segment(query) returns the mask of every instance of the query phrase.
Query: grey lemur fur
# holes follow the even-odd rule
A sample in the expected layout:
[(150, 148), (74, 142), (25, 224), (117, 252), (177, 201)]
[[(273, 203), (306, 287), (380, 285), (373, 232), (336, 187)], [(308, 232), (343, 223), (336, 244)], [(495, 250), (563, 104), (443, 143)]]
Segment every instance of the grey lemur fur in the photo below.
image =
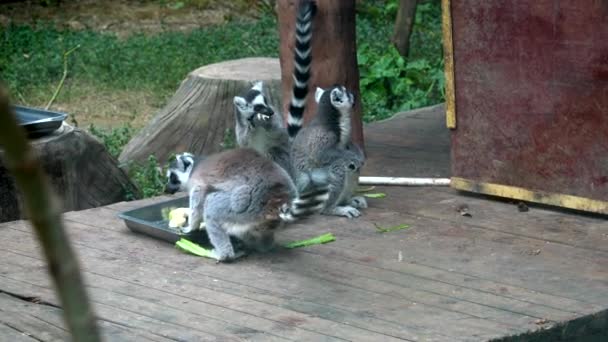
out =
[(351, 218), (360, 216), (359, 209), (368, 207), (364, 197), (354, 196), (361, 168), (364, 164), (365, 158), (361, 150), (352, 142), (351, 133), (351, 114), (355, 99), (353, 94), (342, 86), (335, 86), (325, 90), (317, 88), (315, 98), (318, 104), (316, 115), (306, 127), (294, 130), (297, 133), (293, 139), (290, 152), (293, 174), (307, 173), (314, 169), (320, 168), (328, 170), (330, 177), (330, 196), (322, 213), (330, 215), (345, 216)]
[(190, 212), (189, 225), (181, 230), (184, 234), (198, 229), (203, 218), (209, 239), (214, 248), (212, 252), (218, 262), (239, 258), (244, 253), (236, 251), (230, 240), (230, 236), (236, 237), (243, 242), (246, 247), (259, 251), (265, 251), (273, 247), (275, 231), (283, 225), (320, 212), (328, 198), (328, 176), (326, 170), (314, 170), (307, 174), (302, 174), (295, 184), (285, 170), (269, 159), (250, 148), (238, 148), (211, 155), (199, 160), (189, 153), (178, 154), (167, 171), (168, 181), (165, 192), (171, 193), (188, 190), (190, 198)]
[(263, 82), (259, 81), (254, 83), (244, 96), (234, 96), (237, 144), (241, 147), (251, 147), (274, 161), (291, 173), (289, 157), (290, 143), (289, 135), (294, 135), (302, 124), (308, 90), (308, 82), (310, 78), (312, 23), (316, 10), (316, 5), (314, 1), (304, 0), (299, 3), (295, 27), (295, 37), (293, 82), (292, 96), (289, 106), (288, 121), (286, 130), (281, 114), (275, 115), (275, 111), (268, 103), (264, 88)]

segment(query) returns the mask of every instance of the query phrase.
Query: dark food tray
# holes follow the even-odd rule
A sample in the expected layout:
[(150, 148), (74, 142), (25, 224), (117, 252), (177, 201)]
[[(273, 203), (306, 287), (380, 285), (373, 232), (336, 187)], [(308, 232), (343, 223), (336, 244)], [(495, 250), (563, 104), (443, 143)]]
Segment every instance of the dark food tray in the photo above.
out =
[(189, 234), (183, 234), (175, 229), (168, 227), (168, 221), (162, 219), (162, 209), (174, 207), (179, 208), (189, 206), (189, 197), (183, 197), (166, 201), (119, 213), (118, 217), (124, 220), (128, 228), (135, 232), (140, 233), (172, 243), (174, 243), (183, 237), (194, 242), (208, 244), (207, 234), (203, 231), (196, 231)]
[(60, 127), (67, 116), (67, 114), (58, 112), (49, 111), (42, 109), (13, 105), (13, 109), (17, 117), (19, 124), (26, 129), (27, 133), (30, 138), (38, 138), (52, 133)]

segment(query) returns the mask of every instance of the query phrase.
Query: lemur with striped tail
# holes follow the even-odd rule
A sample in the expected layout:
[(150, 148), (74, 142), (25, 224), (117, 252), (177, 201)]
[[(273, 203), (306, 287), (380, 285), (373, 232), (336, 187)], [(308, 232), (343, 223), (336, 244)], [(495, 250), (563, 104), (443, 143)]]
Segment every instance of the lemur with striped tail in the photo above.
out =
[[(327, 170), (329, 174), (329, 198), (322, 213), (329, 215), (344, 216), (350, 218), (360, 217), (359, 209), (368, 207), (364, 197), (354, 195), (357, 186), (361, 168), (364, 164), (365, 158), (362, 150), (352, 142), (351, 129), (351, 117), (355, 99), (354, 94), (348, 91), (344, 86), (337, 85), (327, 89), (316, 88), (315, 99), (318, 105), (316, 115), (305, 128), (295, 123), (289, 132), (293, 137), (290, 153), (290, 158), (294, 175), (305, 174), (311, 170), (319, 168)], [(301, 117), (289, 117), (289, 121), (294, 123), (301, 122)]]
[(237, 142), (240, 147), (250, 147), (276, 162), (291, 174), (291, 163), (289, 159), (290, 143), (289, 132), (302, 124), (302, 118), (308, 93), (308, 82), (310, 77), (312, 25), (316, 10), (316, 2), (309, 0), (304, 0), (299, 3), (296, 19), (295, 32), (294, 64), (292, 97), (289, 106), (289, 118), (286, 130), (282, 116), (276, 112), (268, 102), (263, 82), (258, 81), (242, 96), (234, 96), (236, 128), (235, 129)]

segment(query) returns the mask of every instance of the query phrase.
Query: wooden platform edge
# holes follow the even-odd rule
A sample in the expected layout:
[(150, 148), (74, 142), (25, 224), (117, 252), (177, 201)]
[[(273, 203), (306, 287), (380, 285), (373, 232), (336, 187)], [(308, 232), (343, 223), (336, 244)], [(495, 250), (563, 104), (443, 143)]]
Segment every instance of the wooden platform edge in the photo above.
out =
[(539, 342), (550, 341), (554, 342), (565, 341), (604, 341), (608, 340), (608, 309), (602, 311), (584, 316), (564, 322), (559, 323), (549, 328), (535, 331), (532, 331), (517, 335), (509, 336), (491, 340), (490, 342)]
[(526, 189), (520, 187), (504, 185), (492, 183), (478, 182), (458, 177), (452, 177), (450, 185), (454, 189), (508, 198), (537, 203), (601, 214), (608, 215), (608, 202), (591, 199), (577, 196)]

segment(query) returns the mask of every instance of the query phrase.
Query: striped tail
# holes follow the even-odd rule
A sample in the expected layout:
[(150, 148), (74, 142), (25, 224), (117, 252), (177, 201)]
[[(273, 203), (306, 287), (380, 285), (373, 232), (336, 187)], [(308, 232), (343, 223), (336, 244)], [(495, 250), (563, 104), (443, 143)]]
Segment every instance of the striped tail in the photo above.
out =
[(301, 194), (292, 201), (291, 205), (286, 207), (281, 211), (280, 216), (281, 219), (286, 222), (293, 222), (299, 219), (313, 215), (321, 212), (325, 206), (326, 203), (329, 198), (329, 188), (325, 185)]
[(297, 186), (300, 190), (298, 196), (289, 204), (285, 204), (281, 211), (280, 216), (283, 221), (289, 222), (293, 222), (299, 219), (319, 213), (324, 209), (329, 199), (329, 173), (323, 169), (316, 169), (306, 174), (301, 174), (298, 178)]
[(292, 98), (289, 106), (287, 131), (290, 137), (295, 137), (303, 124), (303, 117), (308, 89), (308, 83), (310, 76), (311, 54), (312, 21), (316, 11), (316, 5), (314, 1), (310, 0), (302, 0), (299, 6), (296, 20), (296, 24), (294, 58), (294, 69), (293, 76), (294, 80)]

